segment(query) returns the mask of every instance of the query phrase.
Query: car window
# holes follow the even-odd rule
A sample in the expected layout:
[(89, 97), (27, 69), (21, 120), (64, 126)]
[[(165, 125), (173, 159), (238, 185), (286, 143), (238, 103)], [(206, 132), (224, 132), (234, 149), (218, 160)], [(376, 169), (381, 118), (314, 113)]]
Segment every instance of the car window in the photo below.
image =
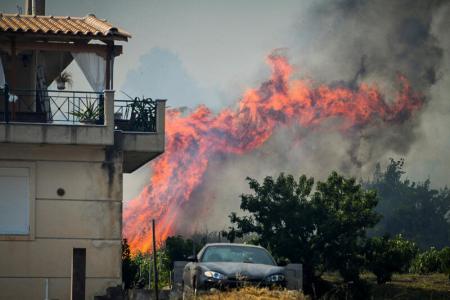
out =
[(274, 265), (274, 261), (272, 257), (263, 249), (254, 247), (232, 246), (208, 246), (202, 256), (201, 261), (204, 262), (235, 262), (254, 263), (259, 264)]

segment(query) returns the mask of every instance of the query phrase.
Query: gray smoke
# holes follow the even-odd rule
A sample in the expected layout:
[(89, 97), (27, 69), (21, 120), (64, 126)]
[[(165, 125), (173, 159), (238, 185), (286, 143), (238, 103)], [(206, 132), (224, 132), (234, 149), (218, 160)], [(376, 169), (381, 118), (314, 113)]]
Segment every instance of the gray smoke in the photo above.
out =
[[(244, 179), (248, 176), (259, 179), (269, 175), (276, 176), (280, 171), (296, 175), (305, 174), (321, 179), (328, 175), (331, 170), (337, 170), (345, 174), (363, 178), (370, 177), (377, 162), (386, 163), (389, 157), (406, 157), (408, 174), (416, 180), (424, 180), (429, 175), (434, 183), (441, 186), (449, 184), (450, 142), (448, 129), (450, 124), (450, 72), (450, 40), (448, 32), (450, 25), (450, 1), (396, 0), (367, 1), (359, 0), (341, 1), (316, 1), (300, 16), (288, 48), (290, 60), (300, 70), (296, 76), (309, 77), (319, 83), (357, 88), (360, 83), (377, 84), (388, 100), (394, 100), (399, 87), (398, 74), (405, 75), (415, 90), (420, 91), (426, 98), (426, 104), (418, 116), (405, 122), (387, 125), (380, 122), (344, 135), (333, 130), (334, 121), (330, 120), (317, 130), (311, 131), (296, 127), (279, 129), (269, 141), (260, 149), (242, 156), (223, 157), (210, 163), (205, 182), (196, 192), (189, 204), (184, 207), (187, 216), (194, 216), (200, 211), (209, 216), (206, 226), (203, 221), (190, 230), (217, 230), (227, 227), (229, 212), (239, 210), (239, 195), (249, 190)], [(192, 218), (187, 218), (188, 222), (179, 224), (180, 232), (188, 224), (192, 224)]]

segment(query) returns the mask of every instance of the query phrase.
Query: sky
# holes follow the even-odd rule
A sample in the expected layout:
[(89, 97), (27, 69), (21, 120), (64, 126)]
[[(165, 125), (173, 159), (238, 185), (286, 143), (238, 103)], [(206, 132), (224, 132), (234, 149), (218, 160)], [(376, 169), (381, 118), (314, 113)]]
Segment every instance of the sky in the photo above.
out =
[[(172, 107), (206, 105), (215, 110), (234, 104), (247, 88), (256, 86), (270, 74), (264, 59), (275, 49), (288, 53), (293, 64), (303, 71), (303, 75), (333, 84), (349, 83), (362, 67), (368, 71), (362, 75), (364, 81), (375, 82), (385, 90), (389, 90), (398, 69), (410, 75), (419, 88), (424, 87), (430, 100), (416, 126), (404, 136), (400, 133), (379, 140), (379, 145), (368, 145), (377, 151), (384, 148), (393, 149), (378, 157), (385, 159), (395, 155), (406, 157), (409, 175), (414, 179), (423, 180), (429, 177), (440, 186), (450, 185), (449, 174), (450, 140), (447, 133), (449, 125), (450, 103), (448, 99), (450, 48), (447, 30), (450, 17), (449, 5), (427, 12), (426, 1), (391, 1), (342, 0), (338, 1), (314, 0), (295, 1), (243, 0), (177, 0), (154, 1), (150, 0), (46, 0), (46, 14), (82, 16), (92, 13), (131, 33), (132, 37), (124, 46), (124, 52), (115, 62), (114, 86), (117, 98), (126, 97), (122, 92), (130, 95), (168, 99), (167, 106)], [(124, 200), (132, 198), (145, 186), (151, 173), (145, 166), (124, 178)], [(89, 86), (75, 63), (68, 67), (74, 76), (74, 89), (84, 89)], [(24, 1), (0, 0), (0, 11), (16, 13)], [(422, 70), (436, 69), (437, 82), (423, 82)], [(382, 143), (395, 144), (395, 138), (403, 148)], [(410, 135), (411, 140), (402, 144), (403, 138)]]

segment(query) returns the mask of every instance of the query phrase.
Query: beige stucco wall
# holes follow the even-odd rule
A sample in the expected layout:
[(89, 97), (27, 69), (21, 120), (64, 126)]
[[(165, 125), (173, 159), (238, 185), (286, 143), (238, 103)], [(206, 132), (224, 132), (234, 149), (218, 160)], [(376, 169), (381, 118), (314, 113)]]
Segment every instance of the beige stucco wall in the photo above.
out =
[[(70, 299), (71, 260), (73, 248), (86, 248), (87, 261), (86, 272), (87, 277), (86, 284), (87, 299), (92, 299), (96, 295), (103, 295), (107, 287), (121, 284), (122, 159), (121, 154), (106, 147), (59, 145), (0, 144), (0, 163), (11, 165), (28, 163), (34, 165), (35, 193), (32, 230), (35, 236), (28, 240), (16, 240), (10, 237), (0, 236), (0, 299), (44, 299), (44, 279), (49, 278), (49, 299)], [(59, 196), (56, 191), (60, 188), (65, 190), (64, 196)]]

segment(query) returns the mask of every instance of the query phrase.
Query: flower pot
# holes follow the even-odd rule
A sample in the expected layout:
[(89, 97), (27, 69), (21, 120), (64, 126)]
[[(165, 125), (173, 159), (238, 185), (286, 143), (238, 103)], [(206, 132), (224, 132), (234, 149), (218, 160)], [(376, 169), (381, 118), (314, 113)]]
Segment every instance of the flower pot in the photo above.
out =
[(115, 113), (114, 114), (114, 119), (117, 120), (122, 120), (122, 113), (121, 112), (117, 112)]
[(60, 90), (65, 90), (65, 82), (61, 81), (57, 81), (56, 84), (57, 82), (57, 89)]

